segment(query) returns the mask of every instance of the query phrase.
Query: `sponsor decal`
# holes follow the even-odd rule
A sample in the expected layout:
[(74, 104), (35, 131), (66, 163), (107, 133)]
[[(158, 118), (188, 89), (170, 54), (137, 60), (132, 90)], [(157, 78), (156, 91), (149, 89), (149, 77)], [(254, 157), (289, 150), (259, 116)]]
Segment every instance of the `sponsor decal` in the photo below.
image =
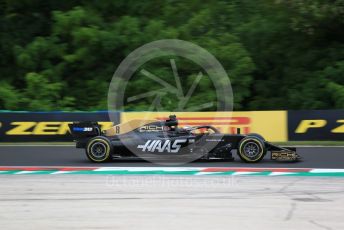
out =
[(145, 125), (147, 126), (143, 126), (139, 128), (139, 132), (158, 132), (163, 131), (163, 126), (151, 125)]
[[(309, 129), (323, 128), (328, 124), (327, 120), (317, 119), (319, 120), (301, 120), (295, 131), (295, 133), (306, 133), (310, 130)], [(344, 133), (344, 118), (343, 120), (339, 119), (334, 122), (338, 124), (335, 127), (330, 129), (330, 132), (333, 133)]]
[[(70, 124), (73, 122), (55, 122), (51, 121), (47, 122), (26, 122), (19, 121), (21, 122), (11, 122), (10, 125), (9, 129), (4, 133), (7, 135), (65, 135), (69, 133), (69, 129), (68, 124)], [(92, 127), (86, 127), (82, 128), (76, 127), (72, 131), (81, 132), (92, 131)], [(103, 130), (112, 126), (112, 122), (99, 122), (99, 123), (102, 127)]]
[(177, 140), (173, 140), (175, 141), (167, 140), (147, 140), (145, 144), (142, 145), (138, 145), (137, 148), (142, 150), (142, 152), (158, 152), (163, 153), (161, 152), (176, 153), (180, 151), (181, 145), (182, 144), (187, 142), (187, 139), (181, 139)]
[[(68, 125), (75, 121), (98, 121), (102, 129), (107, 129), (114, 125), (109, 120), (107, 112), (0, 112), (0, 120), (2, 125), (0, 129), (0, 142), (19, 142), (62, 141), (72, 141), (73, 139), (70, 133)], [(86, 127), (86, 130), (73, 130), (76, 132), (88, 132), (90, 127)], [(113, 112), (118, 118), (116, 124), (119, 124), (119, 112)]]
[(344, 141), (344, 110), (311, 110), (307, 111), (288, 111), (288, 130), (289, 140), (340, 140)]
[(225, 140), (221, 139), (206, 139), (207, 142), (222, 142)]
[(6, 131), (5, 135), (62, 135), (66, 134), (69, 130), (68, 124), (71, 122), (39, 122), (15, 121), (10, 123), (10, 127), (8, 131)]
[(75, 132), (89, 132), (93, 130), (93, 128), (91, 127), (86, 127), (80, 128), (82, 127), (74, 127), (73, 130)]

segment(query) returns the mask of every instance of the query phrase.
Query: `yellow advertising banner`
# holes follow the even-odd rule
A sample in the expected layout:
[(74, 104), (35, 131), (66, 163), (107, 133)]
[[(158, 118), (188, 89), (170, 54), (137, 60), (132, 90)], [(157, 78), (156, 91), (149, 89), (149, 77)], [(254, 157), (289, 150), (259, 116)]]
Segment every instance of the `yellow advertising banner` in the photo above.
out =
[(122, 112), (120, 115), (120, 123), (135, 119), (151, 119), (164, 120), (168, 119), (169, 115), (174, 114), (176, 115), (179, 122), (180, 127), (190, 126), (211, 125), (219, 129), (222, 133), (235, 134), (238, 127), (243, 134), (254, 133), (260, 133), (267, 141), (278, 142), (287, 141), (287, 111), (252, 111), (248, 112)]

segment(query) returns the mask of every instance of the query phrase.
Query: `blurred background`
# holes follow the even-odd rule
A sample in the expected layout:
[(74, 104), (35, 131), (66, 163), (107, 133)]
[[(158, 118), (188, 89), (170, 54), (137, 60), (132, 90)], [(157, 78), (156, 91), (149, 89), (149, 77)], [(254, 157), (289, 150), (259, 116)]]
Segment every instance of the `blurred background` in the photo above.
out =
[[(230, 77), (234, 94), (234, 109), (244, 111), (257, 110), (344, 109), (344, 0), (260, 0), (204, 1), (199, 0), (177, 1), (172, 0), (160, 1), (105, 0), (99, 1), (0, 0), (1, 51), (0, 68), (0, 110), (49, 111), (90, 111), (107, 109), (107, 94), (109, 83), (115, 70), (122, 60), (132, 51), (149, 42), (160, 39), (175, 38), (190, 41), (206, 49), (220, 61)], [(197, 100), (202, 103), (212, 97), (211, 82), (205, 80), (195, 92)], [(141, 80), (131, 86), (130, 91), (135, 92), (136, 88), (149, 87), (149, 80)], [(153, 72), (159, 75), (168, 75), (162, 65), (155, 65)], [(140, 101), (138, 105), (132, 104), (128, 109), (144, 108), (145, 102)]]
[[(106, 111), (109, 84), (117, 68), (126, 56), (143, 45), (161, 39), (179, 39), (191, 42), (204, 48), (216, 57), (223, 66), (231, 81), (234, 98), (234, 113), (208, 114), (212, 121), (204, 120), (205, 124), (213, 125), (227, 133), (233, 133), (239, 126), (244, 133), (257, 132), (274, 141), (344, 140), (344, 0), (246, 0), (210, 1), (198, 0), (178, 1), (174, 0), (158, 1), (109, 0), (95, 1), (16, 0), (0, 0), (0, 53), (0, 142), (27, 141), (71, 141), (67, 125), (73, 121), (90, 120), (103, 122), (106, 127), (112, 126)], [(212, 81), (206, 77), (202, 77), (193, 94), (188, 106), (195, 107), (216, 99), (216, 92)], [(120, 123), (126, 120), (125, 116), (142, 119), (142, 115), (133, 111), (148, 111), (152, 98), (147, 97), (126, 104), (122, 111), (115, 112), (113, 123)], [(173, 57), (182, 81), (184, 92), (192, 85), (200, 70), (195, 64), (178, 57)], [(124, 96), (130, 98), (145, 92), (153, 92), (157, 87), (150, 79), (138, 73), (131, 79)], [(171, 85), (175, 84), (169, 58), (145, 63), (144, 68)], [(175, 111), (177, 99), (168, 93), (162, 100), (163, 111)], [(182, 119), (190, 116), (196, 120), (188, 125), (192, 125), (205, 114), (177, 114)], [(209, 107), (199, 110), (204, 112), (217, 110)]]

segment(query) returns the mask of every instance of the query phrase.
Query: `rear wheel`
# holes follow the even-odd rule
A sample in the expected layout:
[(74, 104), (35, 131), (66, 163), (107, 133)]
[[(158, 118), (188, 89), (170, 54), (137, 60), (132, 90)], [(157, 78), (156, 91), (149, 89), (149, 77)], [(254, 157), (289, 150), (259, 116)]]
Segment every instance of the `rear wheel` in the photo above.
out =
[(86, 147), (86, 154), (89, 160), (90, 160), (97, 163), (105, 162), (109, 160), (110, 158), (110, 154), (112, 149), (110, 141), (105, 137), (99, 136), (98, 136), (89, 140)]
[(253, 136), (248, 136), (244, 138), (239, 142), (238, 153), (239, 157), (244, 161), (248, 163), (255, 163), (261, 161), (264, 157), (266, 153), (266, 150), (265, 145), (263, 140), (257, 137)]

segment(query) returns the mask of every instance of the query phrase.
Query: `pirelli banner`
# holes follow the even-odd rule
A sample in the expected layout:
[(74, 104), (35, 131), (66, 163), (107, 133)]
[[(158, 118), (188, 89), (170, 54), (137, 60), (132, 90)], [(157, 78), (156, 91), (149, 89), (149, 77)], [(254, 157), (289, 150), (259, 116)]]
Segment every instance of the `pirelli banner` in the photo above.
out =
[[(209, 112), (195, 113), (187, 112), (175, 113), (178, 118), (180, 126), (210, 125), (214, 126), (224, 133), (236, 133), (236, 129), (240, 128), (242, 133), (258, 133), (262, 135), (269, 141), (274, 142), (297, 141), (344, 141), (344, 110), (308, 110), (304, 111), (261, 111), (239, 112)], [(170, 113), (150, 113), (129, 112), (125, 113), (121, 113), (121, 122), (133, 119), (138, 119), (146, 117), (150, 119), (166, 119)]]
[[(176, 114), (179, 121), (179, 127), (189, 126), (211, 125), (217, 128), (224, 133), (236, 133), (236, 129), (240, 128), (242, 133), (258, 133), (262, 135), (269, 141), (275, 142), (294, 141), (301, 141), (305, 140), (310, 141), (325, 140), (344, 141), (344, 110), (311, 110), (309, 111), (261, 111), (239, 112), (178, 112), (174, 113), (166, 112), (153, 113), (141, 112), (129, 112), (115, 113), (115, 124), (122, 123), (134, 119), (167, 119), (170, 114)], [(49, 112), (45, 113), (25, 112), (0, 112), (0, 142), (41, 142), (50, 141), (57, 142), (72, 141), (68, 128), (68, 124), (74, 121), (98, 121), (104, 130), (110, 127), (114, 124), (109, 121), (108, 113), (106, 112)]]
[[(0, 142), (43, 142), (48, 141), (57, 142), (72, 141), (72, 138), (69, 132), (68, 124), (74, 121), (98, 121), (104, 129), (111, 127), (113, 123), (109, 121), (108, 112), (0, 112)], [(119, 123), (119, 113), (115, 113), (115, 118), (117, 118), (116, 123)]]
[(264, 136), (268, 140), (273, 142), (282, 141), (287, 141), (287, 111), (255, 111), (251, 112), (177, 112), (173, 113), (169, 112), (121, 112), (121, 122), (123, 122), (134, 119), (154, 119), (163, 120), (167, 119), (170, 114), (176, 114), (180, 127), (189, 126), (211, 125), (217, 128), (223, 133), (236, 133), (237, 128), (240, 128), (242, 133), (258, 133)]
[(291, 141), (307, 141), (311, 140), (318, 141), (326, 140), (335, 141), (344, 141), (344, 110), (306, 110), (304, 111), (288, 111), (288, 139)]

